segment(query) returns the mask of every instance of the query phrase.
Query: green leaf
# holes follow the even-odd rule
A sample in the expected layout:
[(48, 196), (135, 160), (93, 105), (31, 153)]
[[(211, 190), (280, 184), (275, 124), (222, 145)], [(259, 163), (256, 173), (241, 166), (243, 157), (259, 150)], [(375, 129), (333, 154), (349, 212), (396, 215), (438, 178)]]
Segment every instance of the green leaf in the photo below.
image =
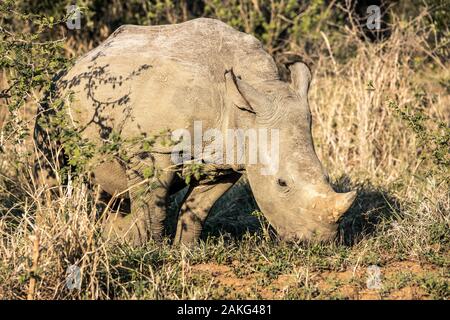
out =
[(154, 171), (152, 167), (146, 167), (148, 168), (144, 168), (143, 173), (144, 178), (147, 179), (153, 176), (154, 175)]

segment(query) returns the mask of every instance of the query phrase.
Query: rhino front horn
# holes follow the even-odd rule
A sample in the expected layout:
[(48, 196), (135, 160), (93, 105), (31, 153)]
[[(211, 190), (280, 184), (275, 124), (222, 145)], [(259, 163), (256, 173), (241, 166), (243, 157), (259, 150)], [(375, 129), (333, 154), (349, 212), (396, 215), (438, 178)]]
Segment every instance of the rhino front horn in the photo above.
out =
[(335, 222), (337, 222), (342, 215), (350, 208), (354, 201), (356, 197), (357, 193), (356, 191), (350, 191), (352, 192), (342, 193), (336, 193), (335, 196), (335, 204), (333, 209), (331, 213), (331, 219)]

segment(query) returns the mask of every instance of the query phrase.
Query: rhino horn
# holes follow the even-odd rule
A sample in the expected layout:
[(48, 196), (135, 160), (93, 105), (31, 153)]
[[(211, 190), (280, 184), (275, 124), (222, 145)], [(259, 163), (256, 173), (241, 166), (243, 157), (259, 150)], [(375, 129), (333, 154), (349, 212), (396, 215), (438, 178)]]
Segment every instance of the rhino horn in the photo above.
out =
[(334, 206), (333, 206), (330, 214), (330, 218), (333, 222), (337, 222), (342, 215), (350, 208), (354, 201), (356, 197), (357, 193), (356, 191), (350, 191), (352, 192), (342, 193), (336, 193), (333, 195), (334, 199)]

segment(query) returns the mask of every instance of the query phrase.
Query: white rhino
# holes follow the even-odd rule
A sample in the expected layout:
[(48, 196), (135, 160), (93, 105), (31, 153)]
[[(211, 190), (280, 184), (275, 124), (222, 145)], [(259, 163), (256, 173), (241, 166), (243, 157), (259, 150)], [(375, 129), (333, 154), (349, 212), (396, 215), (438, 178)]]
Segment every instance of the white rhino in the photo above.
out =
[[(175, 241), (187, 244), (194, 243), (200, 235), (204, 223), (212, 206), (242, 175), (246, 175), (257, 204), (270, 223), (283, 239), (307, 239), (328, 240), (336, 236), (339, 218), (353, 203), (356, 193), (335, 193), (327, 181), (325, 173), (315, 152), (311, 134), (311, 117), (307, 96), (311, 75), (305, 64), (298, 62), (289, 66), (291, 82), (282, 81), (275, 62), (255, 37), (238, 31), (217, 20), (201, 18), (179, 24), (156, 26), (140, 26), (126, 25), (119, 28), (103, 43), (77, 60), (74, 66), (54, 83), (58, 95), (71, 94), (70, 103), (65, 103), (72, 122), (84, 138), (99, 146), (108, 142), (112, 133), (118, 134), (122, 140), (139, 136), (148, 137), (164, 130), (174, 131), (183, 128), (192, 131), (194, 121), (202, 121), (203, 129), (214, 128), (224, 132), (228, 129), (274, 128), (279, 130), (279, 167), (275, 175), (261, 174), (261, 163), (217, 164), (213, 166), (215, 178), (192, 180), (180, 210)], [(130, 197), (132, 213), (111, 218), (105, 229), (108, 233), (137, 245), (144, 243), (151, 237), (157, 239), (161, 237), (166, 216), (167, 197), (181, 186), (177, 171), (183, 171), (183, 165), (174, 166), (169, 149), (155, 149), (134, 151), (128, 160), (97, 161), (93, 171), (96, 181), (105, 192)], [(46, 138), (38, 123), (34, 133), (42, 155), (36, 165), (36, 175), (47, 183), (53, 174), (44, 161)], [(159, 170), (157, 187), (142, 193), (135, 187), (144, 181), (144, 170), (149, 163), (158, 168), (171, 168), (175, 170)], [(47, 117), (49, 113), (40, 111), (38, 118)], [(203, 143), (193, 148), (205, 148)]]

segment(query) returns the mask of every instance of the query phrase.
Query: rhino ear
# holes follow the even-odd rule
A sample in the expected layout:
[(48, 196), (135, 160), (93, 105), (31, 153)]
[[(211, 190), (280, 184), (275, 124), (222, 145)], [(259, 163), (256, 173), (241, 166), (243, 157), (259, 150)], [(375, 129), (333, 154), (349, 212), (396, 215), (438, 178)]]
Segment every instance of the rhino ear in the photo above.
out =
[(232, 70), (230, 70), (225, 73), (225, 82), (226, 86), (227, 94), (233, 103), (240, 109), (248, 111), (252, 113), (258, 114), (263, 113), (265, 109), (269, 108), (269, 100), (265, 96), (250, 85), (244, 81), (240, 79), (235, 76)]
[(312, 78), (310, 70), (303, 62), (297, 62), (289, 66), (289, 68), (291, 75), (291, 85), (294, 90), (302, 97), (307, 97), (308, 92), (311, 79)]

